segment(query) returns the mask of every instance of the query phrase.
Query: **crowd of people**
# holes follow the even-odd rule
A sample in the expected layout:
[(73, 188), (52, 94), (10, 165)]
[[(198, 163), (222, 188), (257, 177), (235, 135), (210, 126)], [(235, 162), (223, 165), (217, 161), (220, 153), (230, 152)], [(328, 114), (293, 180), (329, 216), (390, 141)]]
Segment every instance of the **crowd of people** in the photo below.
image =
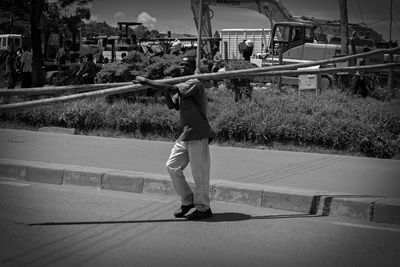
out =
[[(16, 87), (16, 83), (20, 81), (21, 88), (27, 88), (32, 87), (32, 52), (28, 47), (24, 47), (15, 51), (8, 51), (6, 57), (6, 66), (7, 88), (11, 89)], [(100, 63), (105, 64), (109, 62), (108, 58), (101, 59), (101, 62), (95, 62), (93, 55), (89, 54), (80, 57), (79, 59), (80, 67), (78, 71), (73, 73), (74, 79), (72, 80), (73, 84), (94, 83), (95, 77), (98, 70), (96, 63)], [(58, 78), (59, 82), (65, 75), (62, 73), (66, 70), (67, 62), (71, 62), (71, 52), (66, 45), (60, 47), (56, 55), (55, 60), (57, 66)], [(224, 61), (222, 60), (222, 56), (217, 46), (213, 46), (213, 53), (212, 65), (210, 68), (210, 72), (216, 72), (224, 67)], [(238, 48), (245, 60), (249, 60), (253, 47), (252, 42), (248, 40), (244, 40), (242, 44), (240, 44)], [(176, 55), (182, 54), (184, 52), (183, 45), (179, 40), (175, 40), (170, 46), (168, 53)], [(127, 54), (123, 52), (122, 59), (123, 63)]]
[(21, 88), (27, 88), (32, 87), (32, 52), (26, 46), (21, 49), (18, 49), (15, 53), (13, 50), (7, 51), (6, 60), (6, 70), (7, 84), (7, 88), (11, 89), (15, 88), (15, 87), (19, 79), (21, 82)]

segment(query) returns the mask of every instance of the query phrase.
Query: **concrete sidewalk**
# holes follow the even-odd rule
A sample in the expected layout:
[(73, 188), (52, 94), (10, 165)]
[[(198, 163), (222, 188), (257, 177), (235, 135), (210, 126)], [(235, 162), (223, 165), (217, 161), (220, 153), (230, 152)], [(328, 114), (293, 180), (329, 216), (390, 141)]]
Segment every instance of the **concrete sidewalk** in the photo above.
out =
[[(400, 161), (323, 154), (290, 152), (224, 147), (211, 145), (212, 171), (212, 196), (215, 200), (327, 215), (352, 217), (379, 222), (400, 223)], [(95, 137), (55, 133), (0, 129), (0, 175), (43, 182), (75, 184), (98, 186), (103, 189), (109, 189), (148, 193), (174, 194), (173, 190), (165, 169), (165, 162), (174, 143), (131, 139)], [(187, 178), (191, 176), (190, 168), (186, 169)]]

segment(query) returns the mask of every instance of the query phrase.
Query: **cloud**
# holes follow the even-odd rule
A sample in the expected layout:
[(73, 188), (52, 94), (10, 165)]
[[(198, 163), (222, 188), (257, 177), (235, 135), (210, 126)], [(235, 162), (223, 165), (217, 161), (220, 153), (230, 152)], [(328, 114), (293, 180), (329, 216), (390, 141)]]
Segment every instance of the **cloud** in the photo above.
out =
[(125, 18), (126, 15), (127, 14), (121, 11), (120, 11), (114, 14), (114, 18), (121, 19), (121, 18)]
[(91, 14), (90, 18), (89, 20), (83, 19), (84, 24), (85, 23), (96, 22), (102, 22), (101, 19), (101, 15), (97, 14)]
[(157, 19), (153, 17), (146, 12), (143, 12), (139, 14), (137, 18), (137, 21), (144, 24), (146, 27), (150, 28), (154, 28), (157, 21)]
[(92, 21), (96, 21), (99, 22), (100, 20), (100, 16), (97, 14), (91, 14), (90, 20)]

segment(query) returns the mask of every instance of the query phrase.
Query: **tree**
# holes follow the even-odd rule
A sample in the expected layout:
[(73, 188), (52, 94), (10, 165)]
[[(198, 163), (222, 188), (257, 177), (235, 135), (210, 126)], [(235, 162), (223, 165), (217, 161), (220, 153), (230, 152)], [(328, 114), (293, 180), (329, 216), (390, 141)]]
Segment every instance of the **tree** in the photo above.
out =
[(74, 44), (78, 43), (76, 41), (78, 30), (80, 30), (80, 29), (83, 24), (82, 19), (89, 19), (90, 17), (90, 10), (86, 8), (77, 8), (74, 13), (67, 16), (63, 17), (64, 26), (65, 24), (67, 29), (72, 35), (72, 43)]
[(45, 8), (45, 4), (44, 0), (31, 0), (31, 11), (30, 20), (31, 28), (32, 50), (32, 82), (35, 87), (43, 86), (44, 82), (43, 76), (43, 68), (42, 70), (43, 62), (42, 46), (41, 37), (41, 17)]
[[(90, 14), (89, 10), (83, 7), (93, 0), (60, 0), (50, 3), (46, 0), (1, 0), (0, 5), (1, 15), (7, 14), (13, 20), (24, 20), (29, 21), (31, 27), (30, 28), (32, 48), (32, 55), (33, 63), (32, 67), (33, 83), (34, 86), (42, 86), (44, 82), (43, 77), (43, 72), (42, 68), (43, 64), (43, 56), (41, 34), (47, 32), (53, 28), (55, 31), (60, 24), (55, 22), (65, 23), (71, 27), (75, 26), (80, 22), (82, 18), (89, 18)], [(73, 15), (70, 13), (65, 12), (66, 16), (61, 16), (61, 12), (56, 12), (54, 4), (61, 9), (67, 10), (70, 6), (76, 6), (78, 7)], [(77, 18), (81, 18), (78, 22)]]
[(25, 25), (30, 23), (29, 17), (29, 13), (30, 9), (26, 7), (22, 1), (2, 0), (0, 3), (0, 33), (23, 33)]
[(160, 36), (160, 34), (158, 30), (154, 30), (154, 29), (150, 31), (149, 38), (159, 38)]
[(119, 35), (119, 30), (118, 28), (109, 26), (105, 21), (103, 22), (99, 22), (91, 21), (82, 25), (82, 35), (86, 37), (91, 37), (104, 35), (107, 36), (115, 36)]
[(134, 30), (135, 33), (137, 38), (140, 39), (148, 39), (148, 38), (151, 34), (151, 33), (147, 27), (143, 25), (138, 25), (140, 26), (137, 26)]

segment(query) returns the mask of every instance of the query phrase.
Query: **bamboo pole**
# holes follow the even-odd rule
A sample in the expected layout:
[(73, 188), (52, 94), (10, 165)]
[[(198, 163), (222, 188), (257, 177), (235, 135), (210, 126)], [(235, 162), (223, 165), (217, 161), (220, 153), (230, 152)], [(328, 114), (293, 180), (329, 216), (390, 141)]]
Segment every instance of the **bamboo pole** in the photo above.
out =
[(248, 74), (266, 73), (266, 72), (282, 70), (288, 70), (308, 67), (318, 65), (323, 65), (333, 63), (341, 62), (357, 58), (363, 57), (367, 57), (378, 54), (391, 53), (398, 51), (400, 51), (400, 46), (395, 48), (387, 49), (382, 49), (374, 50), (369, 52), (352, 55), (341, 57), (334, 58), (323, 60), (309, 62), (284, 65), (277, 65), (265, 67), (250, 69), (235, 70), (231, 71), (224, 72), (210, 73), (198, 74), (182, 77), (177, 78), (169, 79), (170, 83), (172, 84), (176, 82), (182, 82), (190, 79), (209, 80), (216, 79), (214, 80), (223, 79), (227, 79), (239, 76), (248, 76)]
[(119, 83), (110, 83), (94, 84), (78, 85), (60, 86), (38, 87), (29, 88), (13, 89), (0, 89), (0, 96), (23, 95), (23, 96), (38, 95), (49, 95), (67, 93), (76, 93), (86, 91), (94, 91), (111, 87), (118, 87), (132, 84), (129, 82), (121, 82)]
[[(259, 68), (238, 70), (223, 72), (198, 74), (176, 78), (165, 80), (159, 80), (172, 84), (186, 81), (186, 80), (195, 78), (203, 80), (222, 79), (228, 79), (236, 76), (269, 72), (271, 71), (286, 70), (302, 68), (318, 65), (322, 65), (331, 63), (335, 63), (361, 57), (366, 57), (383, 53), (392, 53), (400, 50), (400, 46), (395, 48), (375, 50), (365, 53), (323, 60), (309, 62), (284, 65), (277, 65)], [(91, 91), (97, 90), (106, 87), (118, 87), (130, 85), (130, 82), (123, 82), (121, 83), (106, 83), (90, 85), (60, 86), (56, 86), (44, 88), (12, 89), (0, 89), (0, 95), (23, 95), (27, 95), (52, 94), (53, 89), (57, 93), (72, 91), (76, 89), (79, 90), (83, 88), (87, 88)]]
[[(123, 86), (90, 92), (83, 93), (59, 97), (50, 98), (31, 101), (10, 104), (0, 105), (0, 112), (7, 112), (51, 104), (72, 101), (92, 97), (101, 96), (142, 90), (150, 88), (149, 86), (145, 86), (138, 84), (132, 84)], [(260, 73), (253, 73), (241, 74), (240, 77), (249, 76), (258, 76), (287, 75), (289, 74), (294, 75), (305, 74), (326, 73), (340, 71), (365, 71), (377, 69), (385, 69), (397, 67), (400, 67), (400, 63), (392, 63), (388, 64), (382, 64), (362, 66), (357, 66), (336, 68), (314, 69), (290, 70), (279, 70)], [(182, 82), (193, 76), (195, 77), (200, 75), (193, 75), (182, 77), (177, 78), (157, 80), (157, 82), (171, 84)], [(231, 73), (235, 71), (230, 71)]]
[(100, 90), (96, 91), (70, 95), (66, 96), (56, 97), (37, 100), (16, 103), (0, 105), (0, 113), (24, 109), (27, 108), (31, 108), (56, 103), (73, 101), (81, 99), (99, 96), (106, 96), (112, 94), (128, 92), (136, 91), (150, 88), (149, 86), (145, 86), (138, 84), (133, 84), (119, 87)]
[(384, 64), (369, 65), (359, 66), (341, 67), (337, 68), (331, 68), (313, 69), (291, 70), (272, 71), (263, 73), (249, 74), (249, 76), (278, 76), (290, 74), (291, 75), (314, 74), (328, 73), (337, 72), (355, 72), (357, 71), (364, 72), (362, 71), (381, 70), (388, 69), (398, 67), (400, 67), (400, 63), (386, 63)]
[[(315, 65), (320, 65), (326, 63), (339, 62), (351, 58), (355, 58), (380, 53), (391, 53), (400, 49), (400, 46), (392, 49), (383, 49), (355, 55), (306, 63), (267, 67), (252, 69), (236, 70), (232, 71), (215, 73), (197, 74), (176, 78), (156, 80), (157, 82), (169, 84), (176, 84), (190, 79), (211, 80), (223, 79), (235, 77), (262, 75), (277, 75), (290, 74), (328, 72), (351, 70), (346, 68), (353, 68), (354, 70), (361, 69), (367, 70), (369, 68), (385, 68), (388, 66), (398, 66), (398, 63), (392, 63), (396, 65), (381, 64), (374, 67), (370, 66), (364, 66), (341, 68), (322, 69), (311, 72), (311, 70), (295, 70), (294, 72), (292, 69), (302, 68)], [(55, 103), (71, 101), (86, 98), (98, 96), (103, 96), (147, 89), (149, 87), (136, 84), (124, 86), (77, 94), (67, 96), (44, 99), (24, 102), (10, 104), (0, 105), (0, 112), (4, 112), (45, 105)], [(270, 72), (275, 71), (275, 74)]]

